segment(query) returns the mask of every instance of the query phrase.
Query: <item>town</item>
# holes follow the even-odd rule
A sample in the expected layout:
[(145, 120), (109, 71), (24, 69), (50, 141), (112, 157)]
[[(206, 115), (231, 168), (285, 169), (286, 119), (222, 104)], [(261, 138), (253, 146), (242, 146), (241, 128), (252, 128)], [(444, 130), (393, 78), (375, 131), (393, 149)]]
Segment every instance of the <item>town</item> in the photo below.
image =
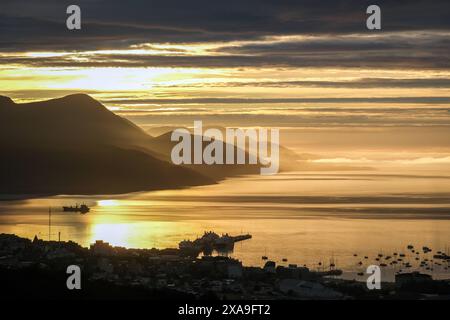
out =
[[(130, 249), (113, 246), (99, 239), (88, 248), (83, 247), (72, 241), (45, 241), (36, 237), (32, 240), (8, 234), (0, 234), (0, 271), (2, 296), (13, 298), (29, 297), (69, 299), (109, 298), (144, 299), (184, 299), (188, 300), (209, 299), (237, 300), (258, 299), (272, 300), (313, 299), (385, 299), (450, 297), (450, 280), (433, 280), (431, 276), (415, 273), (403, 274), (393, 283), (382, 283), (381, 290), (368, 290), (365, 282), (350, 281), (337, 278), (340, 270), (314, 271), (302, 266), (291, 264), (287, 266), (276, 265), (275, 261), (267, 261), (264, 267), (243, 266), (241, 262), (230, 257), (201, 255), (190, 246), (170, 249)], [(77, 265), (82, 269), (81, 290), (68, 290), (66, 286), (66, 268), (70, 265)]]

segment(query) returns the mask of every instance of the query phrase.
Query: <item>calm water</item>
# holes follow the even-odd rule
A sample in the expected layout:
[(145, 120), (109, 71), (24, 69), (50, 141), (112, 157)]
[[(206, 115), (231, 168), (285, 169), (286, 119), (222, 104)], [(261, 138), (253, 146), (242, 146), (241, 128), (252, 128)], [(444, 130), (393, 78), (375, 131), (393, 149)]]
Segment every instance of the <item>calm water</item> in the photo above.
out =
[[(288, 262), (319, 269), (318, 262), (327, 267), (332, 259), (340, 269), (344, 269), (346, 278), (356, 278), (356, 272), (363, 271), (366, 265), (376, 263), (375, 258), (378, 253), (391, 256), (393, 252), (405, 253), (415, 268), (418, 263), (406, 246), (411, 244), (418, 248), (425, 246), (433, 248), (433, 253), (426, 255), (421, 252), (420, 258), (432, 258), (432, 254), (439, 250), (448, 252), (450, 245), (450, 178), (438, 173), (416, 174), (400, 175), (393, 172), (374, 173), (362, 172), (341, 173), (335, 172), (282, 173), (274, 177), (246, 177), (227, 180), (217, 185), (180, 190), (140, 193), (116, 196), (74, 197), (61, 196), (21, 201), (0, 202), (0, 233), (11, 233), (31, 238), (35, 236), (48, 239), (48, 206), (52, 207), (51, 238), (56, 240), (60, 231), (62, 240), (72, 240), (86, 246), (98, 239), (107, 241), (114, 245), (129, 247), (177, 247), (179, 241), (198, 237), (206, 230), (212, 230), (218, 233), (252, 233), (253, 239), (237, 244), (231, 255), (243, 261), (247, 265), (263, 266), (262, 254), (282, 264), (282, 259), (287, 258)], [(92, 207), (91, 212), (85, 215), (62, 212), (61, 206), (84, 202)], [(438, 278), (450, 278), (450, 274), (443, 266), (433, 265), (433, 275)], [(393, 274), (402, 267), (386, 268), (384, 280), (392, 280)], [(363, 267), (357, 264), (363, 260)], [(362, 256), (370, 256), (366, 261)]]

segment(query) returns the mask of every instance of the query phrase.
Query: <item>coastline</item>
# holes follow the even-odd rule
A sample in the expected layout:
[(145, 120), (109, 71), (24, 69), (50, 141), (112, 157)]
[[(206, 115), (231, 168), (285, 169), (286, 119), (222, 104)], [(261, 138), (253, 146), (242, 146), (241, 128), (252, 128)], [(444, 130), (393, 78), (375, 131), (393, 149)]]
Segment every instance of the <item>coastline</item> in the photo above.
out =
[(33, 199), (37, 199), (49, 197), (62, 196), (73, 197), (106, 196), (121, 196), (134, 193), (139, 193), (156, 191), (175, 190), (180, 190), (187, 189), (192, 187), (201, 186), (205, 186), (217, 184), (221, 181), (220, 180), (209, 183), (201, 184), (183, 185), (175, 186), (168, 188), (161, 188), (139, 189), (132, 189), (124, 192), (123, 190), (115, 192), (104, 193), (100, 191), (96, 192), (77, 193), (77, 194), (64, 193), (62, 194), (57, 192), (47, 193), (18, 194), (0, 194), (0, 202), (15, 201), (28, 200)]
[[(431, 280), (419, 283), (382, 283), (382, 290), (367, 290), (366, 283), (332, 278), (328, 272), (316, 272), (304, 267), (292, 266), (276, 266), (274, 262), (268, 263), (263, 268), (243, 266), (240, 261), (227, 257), (198, 256), (179, 249), (128, 249), (121, 247), (114, 247), (103, 241), (98, 241), (86, 249), (74, 242), (44, 241), (36, 237), (33, 241), (9, 234), (0, 234), (0, 272), (3, 293), (13, 292), (10, 298), (25, 298), (35, 297), (38, 291), (40, 299), (52, 298), (65, 299), (110, 299), (126, 297), (128, 299), (175, 299), (202, 300), (206, 299), (263, 300), (287, 300), (308, 298), (329, 300), (352, 299), (387, 299), (418, 298), (429, 299), (447, 297), (450, 287), (450, 280)], [(81, 268), (82, 280), (81, 290), (67, 290), (66, 285), (67, 274), (66, 270), (69, 265), (76, 265)], [(47, 285), (35, 292), (32, 287), (41, 285)], [(431, 291), (435, 296), (427, 295)]]

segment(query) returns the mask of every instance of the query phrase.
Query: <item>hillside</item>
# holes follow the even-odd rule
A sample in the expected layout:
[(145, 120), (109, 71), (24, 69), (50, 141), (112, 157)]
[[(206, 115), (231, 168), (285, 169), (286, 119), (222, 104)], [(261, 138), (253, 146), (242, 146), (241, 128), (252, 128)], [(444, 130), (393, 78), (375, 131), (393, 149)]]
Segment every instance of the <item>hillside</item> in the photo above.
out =
[(100, 103), (88, 96), (78, 94), (47, 101), (22, 104), (17, 104), (7, 97), (0, 97), (0, 146), (2, 153), (0, 160), (0, 195), (37, 194), (86, 194), (119, 193), (147, 190), (174, 188), (215, 183), (214, 180), (194, 171), (174, 165), (153, 156), (151, 150), (142, 150), (142, 146), (152, 138), (136, 126), (111, 112)]

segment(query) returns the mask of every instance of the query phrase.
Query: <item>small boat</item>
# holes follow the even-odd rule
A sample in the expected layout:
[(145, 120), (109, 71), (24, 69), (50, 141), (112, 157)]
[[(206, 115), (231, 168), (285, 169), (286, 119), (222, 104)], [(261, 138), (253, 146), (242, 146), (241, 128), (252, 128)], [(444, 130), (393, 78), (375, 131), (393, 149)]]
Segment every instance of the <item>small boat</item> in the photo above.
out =
[(265, 253), (262, 257), (262, 260), (268, 260), (267, 251), (265, 248)]
[(287, 262), (289, 260), (287, 258), (283, 258), (282, 260), (283, 262)]
[(87, 205), (83, 204), (80, 206), (76, 205), (75, 207), (69, 206), (71, 207), (63, 206), (63, 211), (66, 212), (80, 212), (82, 214), (88, 213), (90, 210), (90, 209)]

